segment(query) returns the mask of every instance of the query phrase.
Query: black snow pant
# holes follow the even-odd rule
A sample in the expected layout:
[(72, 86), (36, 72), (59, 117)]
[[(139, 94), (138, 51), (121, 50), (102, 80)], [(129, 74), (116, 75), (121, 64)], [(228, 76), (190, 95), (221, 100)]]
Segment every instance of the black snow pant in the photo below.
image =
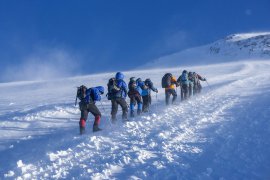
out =
[(88, 117), (89, 112), (94, 115), (95, 119), (93, 127), (96, 127), (97, 128), (100, 122), (101, 116), (101, 114), (98, 108), (97, 107), (94, 103), (88, 104), (82, 103), (82, 102), (78, 105), (80, 105), (81, 115), (79, 124), (80, 128), (80, 134), (83, 134), (85, 131), (86, 121)]
[(101, 116), (101, 114), (99, 110), (95, 104), (93, 103), (86, 105), (80, 105), (83, 107), (80, 107), (81, 113), (81, 119), (83, 119), (87, 120), (88, 116), (88, 114), (89, 112), (95, 116), (95, 117), (97, 116)]
[(198, 84), (194, 85), (194, 94), (197, 94), (201, 92), (202, 87), (200, 83), (196, 83)]
[(187, 84), (183, 84), (181, 87), (181, 99), (182, 101), (187, 99), (188, 98), (189, 90), (189, 86)]
[(127, 120), (128, 107), (126, 102), (124, 98), (116, 98), (111, 100), (112, 106), (111, 115), (112, 121), (115, 121), (116, 120), (116, 116), (118, 109), (118, 105), (120, 105), (122, 109), (122, 118), (123, 120)]
[(193, 83), (189, 83), (188, 88), (189, 93), (188, 93), (190, 98), (191, 97), (195, 94), (194, 93), (193, 88), (194, 90), (194, 84)]
[(147, 96), (142, 96), (143, 100), (143, 106), (142, 111), (144, 112), (148, 112), (149, 111), (149, 107), (151, 104), (151, 95), (145, 95)]
[(173, 96), (172, 103), (172, 105), (175, 101), (177, 97), (177, 94), (175, 89), (165, 89), (166, 104), (167, 105), (169, 105), (170, 96), (172, 95)]

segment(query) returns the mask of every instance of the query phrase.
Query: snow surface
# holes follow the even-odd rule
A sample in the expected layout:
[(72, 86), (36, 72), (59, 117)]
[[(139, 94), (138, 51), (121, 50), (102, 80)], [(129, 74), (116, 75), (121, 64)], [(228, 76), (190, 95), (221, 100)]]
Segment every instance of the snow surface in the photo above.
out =
[(236, 34), (232, 36), (234, 37), (230, 40), (235, 42), (236, 41), (238, 41), (245, 40), (256, 37), (260, 36), (269, 35), (270, 35), (270, 32), (252, 32), (254, 33), (250, 33)]
[[(159, 90), (157, 97), (152, 93), (153, 102), (150, 113), (137, 117), (126, 123), (120, 121), (121, 110), (118, 114), (120, 120), (115, 124), (110, 124), (110, 102), (104, 97), (101, 103), (96, 103), (102, 112), (101, 127), (103, 131), (96, 133), (91, 132), (93, 117), (89, 115), (86, 134), (82, 136), (79, 135), (78, 123), (81, 112), (74, 106), (76, 86), (84, 84), (90, 87), (100, 85), (106, 86), (107, 80), (115, 74), (109, 73), (50, 81), (7, 83), (0, 84), (0, 179), (135, 179), (254, 179), (270, 179), (270, 100), (270, 60), (266, 61), (250, 61), (202, 66), (177, 67), (169, 69), (165, 69), (125, 72), (126, 80), (133, 76), (145, 79), (150, 77)], [(177, 105), (165, 106), (164, 97), (164, 92), (160, 85), (161, 78), (165, 72), (171, 72), (178, 77), (184, 68), (188, 70), (195, 71), (207, 78), (209, 85), (203, 82), (203, 93), (185, 102), (178, 101)]]

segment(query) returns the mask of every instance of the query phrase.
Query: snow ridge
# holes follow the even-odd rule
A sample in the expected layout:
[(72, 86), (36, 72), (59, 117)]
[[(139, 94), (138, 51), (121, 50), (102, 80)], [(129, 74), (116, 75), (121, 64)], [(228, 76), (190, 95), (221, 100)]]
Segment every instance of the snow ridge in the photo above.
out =
[(270, 58), (270, 32), (263, 32), (259, 33), (250, 33), (236, 34), (230, 35), (224, 38), (209, 44), (203, 46), (192, 48), (159, 58), (150, 63), (143, 66), (145, 68), (168, 67), (174, 67), (177, 65), (199, 65), (212, 64), (237, 61), (256, 60), (265, 60)]
[(270, 56), (270, 34), (269, 32), (267, 33), (258, 33), (240, 34), (236, 34), (228, 36), (225, 38), (221, 40), (215, 42), (211, 45), (210, 46), (210, 53), (217, 55), (224, 56), (229, 56), (235, 59), (236, 58), (244, 59), (245, 57), (246, 59), (253, 58), (269, 58)]

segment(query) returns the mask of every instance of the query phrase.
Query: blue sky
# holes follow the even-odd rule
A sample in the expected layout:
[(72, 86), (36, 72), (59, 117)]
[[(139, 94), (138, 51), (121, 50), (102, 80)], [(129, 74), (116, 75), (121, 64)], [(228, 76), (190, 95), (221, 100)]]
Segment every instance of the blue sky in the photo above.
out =
[(270, 0), (188, 0), (184, 1), (170, 0), (166, 1), (154, 0), (139, 0), (133, 1), (121, 0), (81, 0), (77, 1), (73, 0), (1, 0), (0, 5), (0, 58), (1, 82), (13, 80), (24, 80), (39, 78), (46, 78), (79, 74), (90, 74), (100, 72), (126, 70), (132, 69), (161, 56), (169, 54), (191, 47), (202, 45), (224, 37), (232, 33), (262, 31), (270, 31)]

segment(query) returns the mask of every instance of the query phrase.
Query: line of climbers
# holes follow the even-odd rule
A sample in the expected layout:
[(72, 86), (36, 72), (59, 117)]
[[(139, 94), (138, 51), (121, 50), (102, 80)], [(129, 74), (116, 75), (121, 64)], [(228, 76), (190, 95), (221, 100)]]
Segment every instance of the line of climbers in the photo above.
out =
[[(151, 104), (151, 91), (158, 93), (158, 89), (154, 86), (152, 81), (148, 78), (144, 81), (140, 78), (131, 77), (127, 87), (127, 85), (124, 80), (124, 74), (120, 72), (117, 72), (114, 78), (110, 78), (107, 85), (108, 91), (107, 95), (107, 99), (111, 101), (112, 108), (111, 109), (111, 122), (114, 123), (117, 121), (116, 116), (118, 109), (118, 105), (120, 105), (122, 109), (122, 122), (128, 121), (128, 105), (126, 101), (127, 95), (130, 99), (130, 103), (129, 107), (130, 111), (130, 116), (131, 118), (135, 117), (135, 107), (137, 104), (137, 115), (139, 115), (143, 112), (149, 112), (149, 107)], [(162, 88), (165, 88), (166, 105), (169, 105), (170, 96), (173, 95), (172, 104), (173, 104), (177, 97), (177, 92), (174, 88), (180, 86), (181, 88), (181, 100), (184, 100), (188, 98), (201, 91), (202, 87), (199, 81), (207, 81), (195, 72), (187, 72), (185, 69), (177, 80), (171, 73), (167, 73), (163, 76), (162, 81)], [(86, 121), (88, 117), (89, 112), (94, 115), (95, 119), (93, 126), (93, 132), (100, 131), (99, 125), (101, 117), (101, 113), (97, 107), (95, 103), (101, 100), (101, 95), (104, 94), (104, 87), (100, 86), (88, 88), (82, 84), (77, 90), (75, 107), (77, 103), (77, 99), (80, 99), (79, 106), (81, 113), (80, 121), (79, 122), (80, 134), (85, 134)]]
[(202, 87), (200, 83), (200, 81), (206, 81), (206, 78), (204, 78), (200, 75), (195, 72), (188, 72), (187, 70), (183, 70), (182, 74), (181, 74), (177, 80), (176, 79), (171, 73), (167, 73), (163, 76), (162, 81), (162, 88), (165, 88), (165, 93), (166, 105), (169, 105), (170, 96), (172, 95), (173, 96), (172, 103), (173, 104), (177, 98), (177, 93), (176, 88), (180, 86), (181, 101), (185, 100), (192, 96), (201, 92)]

